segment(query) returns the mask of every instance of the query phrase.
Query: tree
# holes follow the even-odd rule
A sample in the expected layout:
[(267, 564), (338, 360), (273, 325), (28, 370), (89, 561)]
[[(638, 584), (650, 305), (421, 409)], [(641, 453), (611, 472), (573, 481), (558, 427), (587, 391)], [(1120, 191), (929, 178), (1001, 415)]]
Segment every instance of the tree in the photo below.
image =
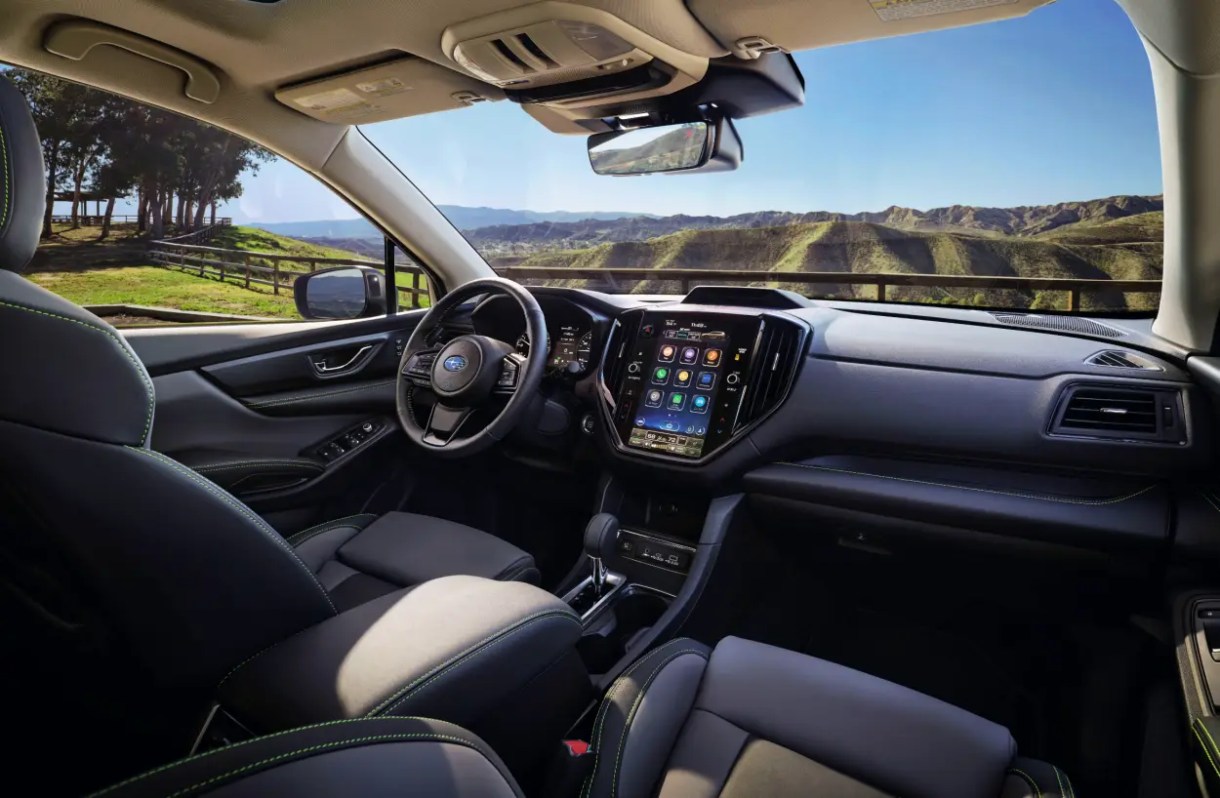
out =
[(29, 70), (13, 69), (6, 73), (29, 100), (42, 138), (47, 174), (47, 208), (43, 236), (50, 236), (53, 199), (60, 188), (71, 186), (74, 227), (78, 221), (82, 194), (86, 185), (108, 198), (100, 238), (109, 236), (116, 198), (136, 192), (140, 230), (157, 239), (165, 234), (166, 225), (175, 222), (180, 229), (194, 230), (202, 226), (206, 210), (211, 207), (214, 224), (216, 204), (240, 197), (242, 176), (256, 173), (260, 165), (273, 157), (267, 150), (210, 125)]

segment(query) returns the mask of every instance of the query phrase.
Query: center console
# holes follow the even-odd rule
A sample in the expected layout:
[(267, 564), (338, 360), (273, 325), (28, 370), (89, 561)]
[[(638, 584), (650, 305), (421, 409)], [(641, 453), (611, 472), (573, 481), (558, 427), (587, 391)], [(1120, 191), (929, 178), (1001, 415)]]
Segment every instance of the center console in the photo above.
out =
[(788, 394), (808, 332), (803, 324), (782, 315), (755, 311), (674, 306), (661, 309), (637, 309), (619, 316), (609, 338), (601, 376), (602, 399), (615, 445), (621, 452), (688, 465), (705, 461), (737, 439), (777, 407)]

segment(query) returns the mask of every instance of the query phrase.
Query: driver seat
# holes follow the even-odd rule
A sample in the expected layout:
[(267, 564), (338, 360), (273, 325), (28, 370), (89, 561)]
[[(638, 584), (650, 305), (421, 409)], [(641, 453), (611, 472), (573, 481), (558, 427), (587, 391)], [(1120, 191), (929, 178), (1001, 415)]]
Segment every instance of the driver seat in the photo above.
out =
[(0, 76), (0, 340), (7, 342), (0, 405), (0, 634), (8, 645), (4, 671), (25, 722), (70, 718), (81, 735), (77, 751), (137, 745), (148, 755), (183, 750), (218, 684), (229, 671), (266, 648), (359, 603), (438, 576), (461, 574), (537, 582), (539, 574), (530, 555), (484, 532), (439, 519), (404, 513), (347, 518), (313, 528), (286, 540), (247, 506), (195, 471), (149, 448), (155, 409), (153, 382), (126, 340), (98, 317), (16, 275), (33, 256), (42, 227), (46, 186), (39, 137), (23, 96)]

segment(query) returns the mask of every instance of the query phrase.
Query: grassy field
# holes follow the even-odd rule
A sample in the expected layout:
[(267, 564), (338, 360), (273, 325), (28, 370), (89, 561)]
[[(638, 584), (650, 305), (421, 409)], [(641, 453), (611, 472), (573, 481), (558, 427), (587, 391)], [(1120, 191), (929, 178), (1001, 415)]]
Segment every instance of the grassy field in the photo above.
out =
[(222, 248), (285, 255), (294, 255), (304, 257), (353, 259), (368, 260), (354, 252), (315, 244), (275, 234), (256, 228), (241, 226), (232, 226), (221, 229), (207, 245)]
[(267, 291), (253, 290), (155, 266), (142, 265), (69, 272), (42, 272), (29, 275), (30, 279), (51, 291), (79, 305), (126, 304), (261, 317), (269, 319), (301, 319), (290, 295), (274, 295)]

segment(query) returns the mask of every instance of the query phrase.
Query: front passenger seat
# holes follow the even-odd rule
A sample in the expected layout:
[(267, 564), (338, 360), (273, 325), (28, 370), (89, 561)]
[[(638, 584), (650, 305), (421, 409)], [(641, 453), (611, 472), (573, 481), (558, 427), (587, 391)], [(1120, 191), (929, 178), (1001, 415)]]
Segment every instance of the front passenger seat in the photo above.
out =
[(437, 519), (400, 513), (348, 519), (311, 529), (290, 544), (247, 506), (196, 472), (149, 448), (155, 409), (153, 381), (127, 342), (104, 320), (16, 275), (33, 256), (42, 229), (46, 185), (39, 137), (23, 96), (0, 76), (0, 341), (4, 341), (4, 388), (0, 392), (0, 635), (8, 645), (3, 676), (30, 722), (70, 716), (84, 738), (81, 749), (99, 757), (186, 750), (214, 688), (231, 669), (269, 646), (357, 604), (434, 577), (459, 574), (537, 582), (538, 574), (530, 555), (483, 532)]
[[(712, 650), (692, 640), (675, 640), (642, 658), (612, 686), (596, 718), (587, 762), (591, 771), (580, 798), (936, 798), (1076, 798), (1066, 774), (1050, 764), (1019, 758), (1008, 730), (955, 707), (879, 679), (815, 658), (729, 637)], [(310, 798), (426, 796), (436, 798), (520, 798), (523, 793), (498, 758), (478, 738), (452, 725), (417, 719), (395, 718), (316, 726), (241, 743), (150, 772), (97, 794), (99, 798), (142, 798), (156, 796), (234, 798), (279, 794)]]

